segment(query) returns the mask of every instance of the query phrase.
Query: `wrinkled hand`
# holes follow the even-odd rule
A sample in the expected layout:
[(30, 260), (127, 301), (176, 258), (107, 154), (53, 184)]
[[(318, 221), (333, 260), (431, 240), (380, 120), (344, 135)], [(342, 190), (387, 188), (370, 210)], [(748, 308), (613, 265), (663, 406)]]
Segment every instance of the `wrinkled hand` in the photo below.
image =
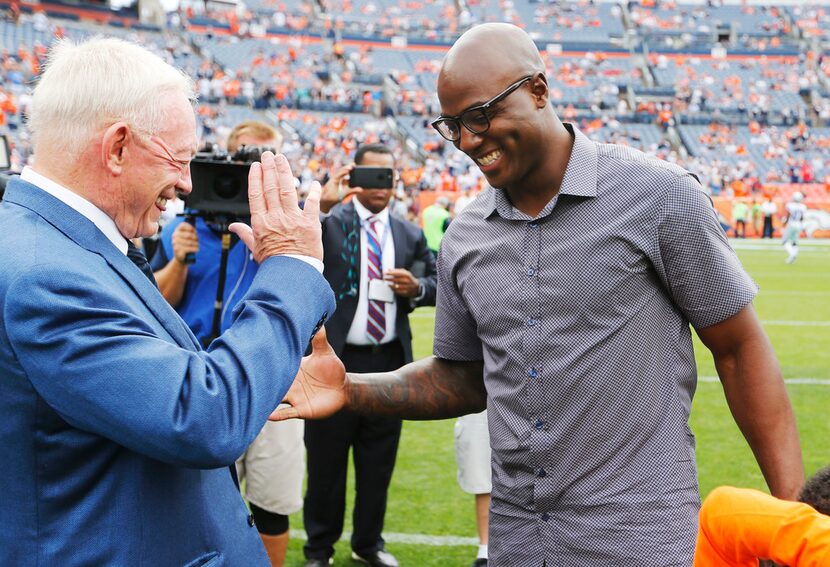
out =
[(412, 275), (407, 269), (392, 269), (384, 271), (384, 278), (390, 285), (394, 293), (403, 297), (412, 298), (417, 296), (420, 290), (420, 281)]
[(348, 187), (348, 177), (355, 165), (349, 164), (338, 169), (331, 176), (323, 188), (320, 203), (320, 208), (322, 212), (326, 213), (334, 206), (349, 196), (361, 192), (361, 188)]
[(260, 263), (270, 256), (288, 254), (309, 256), (321, 260), (323, 256), (322, 241), (322, 231), (319, 218), (319, 206), (321, 190), (319, 183), (312, 184), (303, 209), (298, 207), (298, 198), (294, 183), (294, 178), (287, 160), (282, 154), (275, 156), (269, 150), (261, 155), (261, 162), (252, 163), (248, 178), (248, 190), (251, 218), (251, 226), (240, 223), (232, 223), (228, 229), (237, 235), (253, 253), (255, 260)]
[(346, 404), (345, 377), (345, 369), (343, 364), (333, 351), (326, 338), (325, 327), (313, 337), (311, 355), (304, 357), (298, 373), (283, 402), (288, 404), (292, 407), (276, 409), (268, 420), (279, 421), (292, 418), (319, 419), (332, 415), (338, 411)]
[(182, 222), (175, 229), (171, 239), (174, 257), (173, 258), (184, 265), (187, 254), (191, 253), (196, 254), (199, 249), (199, 242), (196, 230), (194, 226), (187, 222)]

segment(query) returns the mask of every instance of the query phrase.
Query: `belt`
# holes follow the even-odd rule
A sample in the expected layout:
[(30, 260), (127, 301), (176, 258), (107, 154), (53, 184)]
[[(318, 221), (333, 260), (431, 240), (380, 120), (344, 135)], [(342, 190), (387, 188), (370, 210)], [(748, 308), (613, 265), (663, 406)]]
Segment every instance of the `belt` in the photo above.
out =
[(393, 339), (393, 340), (386, 343), (381, 344), (367, 345), (357, 345), (346, 343), (344, 346), (344, 350), (349, 350), (355, 352), (366, 352), (377, 353), (395, 345), (398, 341)]

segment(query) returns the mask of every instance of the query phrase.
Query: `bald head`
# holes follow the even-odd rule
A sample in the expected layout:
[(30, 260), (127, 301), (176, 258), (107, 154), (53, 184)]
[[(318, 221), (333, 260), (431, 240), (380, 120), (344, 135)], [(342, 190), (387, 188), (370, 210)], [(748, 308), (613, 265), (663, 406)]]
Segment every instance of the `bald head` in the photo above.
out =
[(536, 214), (558, 190), (570, 156), (572, 136), (558, 118), (550, 100), (544, 62), (533, 40), (520, 28), (506, 23), (490, 23), (474, 27), (460, 37), (446, 55), (438, 78), (437, 92), (442, 114), (434, 123), (437, 130), (477, 164), (492, 187), (506, 190), (515, 206), (525, 212)]
[(438, 79), (439, 92), (443, 83), (461, 83), (472, 80), (480, 80), (484, 77), (495, 82), (501, 80), (510, 82), (519, 76), (532, 74), (545, 71), (545, 67), (535, 43), (529, 35), (519, 27), (504, 23), (488, 23), (473, 27), (462, 35), (454, 44), (445, 57)]

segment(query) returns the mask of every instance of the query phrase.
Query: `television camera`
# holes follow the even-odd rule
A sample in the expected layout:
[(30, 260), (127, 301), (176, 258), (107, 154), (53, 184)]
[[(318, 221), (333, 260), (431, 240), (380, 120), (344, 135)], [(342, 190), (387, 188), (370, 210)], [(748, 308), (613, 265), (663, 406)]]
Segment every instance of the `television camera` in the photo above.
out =
[[(231, 154), (213, 148), (209, 151), (198, 153), (190, 163), (192, 190), (185, 198), (185, 211), (183, 215), (189, 223), (195, 224), (195, 217), (200, 217), (221, 235), (221, 255), (219, 261), (219, 274), (213, 318), (210, 334), (200, 339), (205, 347), (219, 335), (221, 315), (223, 310), (228, 258), (233, 238), (228, 228), (229, 224), (238, 220), (246, 221), (250, 213), (248, 198), (248, 174), (251, 164), (259, 160), (264, 150), (276, 151), (272, 148), (263, 146), (243, 146)], [(195, 262), (195, 254), (188, 254), (185, 260), (186, 265)]]
[(249, 209), (247, 189), (248, 172), (251, 164), (259, 159), (263, 151), (274, 151), (273, 148), (262, 146), (242, 146), (232, 154), (213, 148), (209, 151), (197, 153), (190, 165), (193, 190), (185, 199), (188, 216), (200, 216), (213, 219), (217, 217), (236, 218), (249, 216)]

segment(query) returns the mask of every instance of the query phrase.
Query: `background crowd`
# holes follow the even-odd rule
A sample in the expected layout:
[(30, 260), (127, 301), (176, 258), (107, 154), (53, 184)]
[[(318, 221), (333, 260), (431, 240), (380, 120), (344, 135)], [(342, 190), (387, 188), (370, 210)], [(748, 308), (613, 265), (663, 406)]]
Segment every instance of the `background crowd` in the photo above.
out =
[[(782, 208), (794, 190), (802, 192), (809, 208), (827, 208), (830, 173), (830, 62), (825, 54), (830, 28), (828, 9), (820, 5), (764, 6), (643, 1), (625, 3), (437, 0), (432, 2), (250, 1), (231, 6), (189, 2), (150, 23), (133, 8), (113, 10), (45, 3), (0, 2), (5, 17), (0, 24), (0, 133), (8, 135), (12, 169), (20, 171), (32, 152), (24, 120), (35, 81), (49, 45), (55, 37), (80, 38), (103, 34), (137, 40), (192, 75), (197, 80), (202, 143), (222, 147), (231, 127), (246, 119), (258, 119), (276, 126), (285, 136), (284, 148), (303, 193), (313, 180), (325, 181), (329, 171), (346, 163), (359, 144), (381, 142), (391, 147), (401, 171), (393, 205), (412, 219), (442, 191), (474, 194), (485, 185), (482, 174), (434, 132), (428, 123), (439, 112), (434, 86), (440, 61), (453, 39), (476, 22), (505, 21), (524, 27), (538, 43), (552, 84), (551, 98), (559, 115), (596, 140), (628, 145), (693, 171), (713, 195), (750, 200), (771, 197)], [(722, 210), (730, 221), (730, 206)]]
[[(8, 217), (16, 213), (25, 239), (37, 237), (41, 224), (35, 216), (45, 217), (52, 213), (39, 200), (42, 192), (77, 210), (76, 220), (101, 221), (102, 234), (116, 246), (108, 262), (128, 275), (138, 297), (163, 298), (179, 310), (190, 292), (186, 286), (202, 277), (177, 250), (177, 236), (202, 230), (190, 253), (205, 252), (208, 239), (221, 242), (222, 254), (237, 246), (242, 271), (237, 283), (241, 286), (248, 269), (267, 274), (245, 283), (247, 298), (266, 294), (262, 281), (284, 281), (284, 272), (292, 264), (317, 284), (316, 310), (292, 317), (300, 322), (287, 342), (293, 349), (279, 358), (297, 363), (309, 336), (313, 336), (326, 320), (329, 344), (320, 335), (314, 341), (314, 352), (293, 380), (293, 367), (280, 372), (277, 396), (271, 371), (263, 371), (264, 362), (251, 364), (250, 380), (243, 376), (248, 368), (220, 363), (224, 360), (245, 361), (252, 359), (240, 338), (257, 332), (234, 332), (247, 325), (255, 331), (272, 313), (260, 314), (244, 306), (218, 341), (219, 327), (203, 341), (208, 351), (201, 351), (194, 326), (191, 333), (158, 330), (177, 318), (170, 315), (167, 303), (153, 307), (163, 313), (146, 319), (157, 326), (139, 336), (135, 332), (110, 332), (103, 317), (76, 317), (92, 308), (75, 300), (90, 296), (88, 282), (79, 276), (55, 278), (48, 271), (25, 269), (41, 257), (8, 250), (13, 242), (8, 238), (3, 242), (10, 261), (6, 270), (11, 291), (19, 284), (18, 272), (45, 279), (32, 282), (33, 296), (5, 292), (11, 312), (7, 343), (23, 349), (22, 365), (8, 347), (4, 352), (5, 367), (31, 380), (42, 380), (56, 367), (75, 373), (90, 363), (94, 379), (111, 376), (110, 360), (121, 360), (122, 350), (150, 340), (156, 349), (147, 358), (164, 371), (154, 379), (176, 374), (170, 368), (191, 359), (197, 372), (230, 372), (241, 374), (219, 383), (250, 384), (271, 396), (250, 396), (258, 400), (249, 420), (244, 411), (244, 440), (231, 442), (220, 456), (167, 454), (179, 444), (172, 436), (169, 446), (146, 445), (156, 442), (153, 434), (124, 438), (125, 446), (137, 445), (137, 454), (177, 461), (159, 472), (174, 482), (181, 474), (192, 477), (186, 485), (195, 488), (181, 500), (195, 508), (200, 502), (196, 487), (213, 482), (231, 505), (238, 475), (244, 478), (252, 515), (235, 504), (237, 539), (260, 552), (250, 534), (241, 533), (256, 525), (272, 565), (283, 561), (289, 531), (286, 516), (296, 510), (298, 501), (277, 510), (260, 509), (251, 478), (250, 451), (237, 466), (219, 471), (229, 455), (235, 458), (279, 400), (286, 400), (291, 407), (275, 410), (276, 421), (287, 417), (323, 417), (339, 408), (380, 418), (395, 418), (388, 423), (390, 458), (370, 459), (365, 437), (377, 438), (377, 423), (338, 422), (322, 437), (327, 442), (344, 431), (350, 436), (315, 457), (310, 446), (308, 486), (304, 504), (304, 522), (309, 538), (304, 548), (309, 567), (330, 564), (334, 543), (341, 537), (343, 509), (327, 510), (326, 506), (344, 499), (324, 492), (314, 497), (313, 488), (344, 485), (343, 473), (334, 468), (332, 456), (345, 455), (352, 444), (357, 465), (366, 456), (370, 472), (383, 472), (382, 479), (369, 474), (357, 483), (358, 498), (368, 485), (378, 489), (376, 511), (363, 521), (364, 504), (355, 505), (352, 558), (381, 567), (397, 567), (381, 536), (386, 494), (402, 418), (434, 419), (484, 409), (485, 399), (496, 425), (490, 427), (490, 441), (495, 452), (493, 488), (496, 519), (489, 518), (495, 565), (513, 555), (531, 561), (553, 553), (547, 546), (560, 538), (552, 537), (553, 527), (539, 535), (535, 527), (553, 516), (544, 510), (554, 510), (548, 477), (595, 475), (597, 482), (607, 471), (587, 457), (605, 458), (580, 449), (583, 473), (538, 449), (556, 443), (546, 419), (588, 423), (565, 412), (545, 407), (527, 424), (519, 416), (531, 415), (527, 407), (510, 416), (516, 431), (533, 430), (540, 443), (522, 448), (535, 465), (531, 474), (524, 474), (521, 491), (547, 487), (538, 504), (524, 509), (527, 499), (506, 493), (503, 479), (525, 462), (504, 459), (508, 411), (517, 411), (505, 403), (513, 394), (494, 396), (491, 389), (509, 386), (488, 356), (505, 338), (515, 341), (525, 332), (540, 346), (538, 355), (513, 345), (503, 362), (510, 371), (534, 380), (529, 388), (539, 388), (539, 399), (565, 399), (551, 394), (558, 385), (582, 376), (585, 370), (564, 360), (543, 358), (555, 348), (551, 336), (534, 334), (548, 328), (556, 310), (526, 313), (509, 307), (513, 292), (492, 283), (499, 281), (495, 271), (505, 265), (529, 278), (552, 266), (565, 283), (552, 282), (540, 296), (540, 287), (526, 286), (528, 297), (558, 297), (554, 287), (561, 284), (574, 303), (585, 288), (582, 271), (573, 269), (574, 257), (609, 273), (602, 259), (616, 256), (579, 250), (580, 242), (566, 240), (579, 236), (564, 213), (543, 230), (532, 231), (545, 255), (538, 265), (519, 262), (503, 253), (512, 244), (523, 243), (524, 222), (502, 243), (506, 232), (485, 234), (498, 224), (483, 222), (484, 215), (464, 214), (441, 250), (442, 278), (437, 278), (430, 251), (448, 226), (452, 195), (456, 208), (487, 206), (487, 197), (470, 204), (472, 195), (485, 187), (479, 171), (434, 137), (428, 119), (438, 112), (430, 81), (436, 78), (436, 61), (405, 45), (419, 37), (436, 49), (471, 24), (493, 18), (521, 24), (547, 47), (539, 54), (530, 34), (504, 22), (465, 31), (440, 68), (441, 134), (478, 162), (485, 176), (504, 192), (489, 190), (493, 211), (505, 221), (520, 213), (529, 219), (528, 228), (538, 228), (537, 217), (547, 220), (560, 195), (565, 209), (573, 196), (596, 198), (596, 206), (579, 209), (583, 217), (574, 226), (603, 225), (617, 207), (621, 219), (662, 198), (652, 189), (674, 174), (679, 181), (663, 209), (672, 215), (661, 225), (660, 257), (668, 260), (664, 267), (672, 298), (660, 296), (663, 310), (643, 314), (644, 325), (675, 325), (681, 335), (684, 360), (692, 360), (689, 323), (713, 354), (731, 411), (756, 454), (772, 493), (782, 498), (794, 497), (803, 476), (795, 424), (774, 356), (751, 306), (756, 286), (737, 263), (726, 268), (722, 260), (734, 258), (696, 178), (668, 163), (643, 161), (639, 153), (592, 142), (583, 133), (623, 145), (634, 146), (699, 172), (706, 192), (738, 199), (731, 214), (737, 220), (736, 236), (745, 236), (749, 217), (773, 215), (773, 199), (788, 199), (786, 214), (790, 231), (798, 221), (794, 247), (808, 206), (803, 201), (819, 203), (825, 199), (826, 186), (815, 181), (825, 179), (820, 102), (822, 57), (813, 48), (821, 46), (820, 33), (800, 25), (801, 10), (765, 9), (757, 12), (747, 7), (724, 14), (764, 32), (758, 35), (738, 35), (740, 26), (728, 33), (717, 18), (724, 6), (687, 11), (673, 4), (531, 6), (501, 3), (495, 16), (487, 16), (495, 6), (456, 4), (440, 7), (441, 26), (419, 23), (420, 35), (395, 35), (410, 30), (415, 13), (388, 12), (382, 6), (367, 12), (361, 7), (354, 22), (325, 14), (353, 15), (348, 3), (253, 8), (218, 13), (189, 7), (168, 15), (165, 28), (155, 29), (122, 17), (107, 26), (131, 36), (140, 28), (139, 37), (172, 65), (187, 69), (195, 78), (201, 100), (197, 119), (188, 112), (193, 95), (189, 84), (175, 69), (132, 43), (101, 39), (81, 49), (112, 48), (111, 62), (122, 66), (105, 69), (113, 79), (122, 68), (129, 51), (147, 76), (133, 90), (148, 87), (153, 69), (162, 70), (174, 89), (164, 85), (155, 103), (163, 105), (165, 121), (147, 127), (126, 111), (82, 150), (83, 164), (72, 159), (73, 134), (61, 135), (77, 114), (44, 119), (44, 93), (62, 87), (82, 90), (96, 82), (72, 83), (60, 61), (68, 61), (74, 48), (63, 47), (64, 59), (53, 59), (33, 95), (29, 90), (43, 67), (44, 42), (34, 32), (60, 37), (100, 32), (98, 23), (55, 24), (47, 13), (15, 2), (3, 30), (15, 35), (32, 31), (32, 45), (19, 41), (17, 50), (4, 53), (4, 127), (8, 134), (14, 170), (26, 163), (21, 179), (13, 181), (2, 212)], [(227, 218), (194, 229), (180, 219), (166, 226), (160, 249), (167, 254), (160, 263), (188, 271), (174, 300), (160, 269), (155, 276), (131, 240), (157, 233), (159, 213), (175, 198), (175, 190), (191, 191), (191, 172), (184, 151), (200, 148), (234, 150), (230, 141), (239, 138), (229, 125), (252, 125), (257, 118), (267, 134), (257, 138), (284, 157), (262, 152), (261, 163), (250, 166), (252, 229), (235, 222), (228, 235)], [(72, 328), (51, 335), (79, 350), (69, 352), (68, 361), (47, 356), (42, 348), (33, 348), (37, 325), (47, 329), (55, 317), (59, 322), (92, 321), (104, 334), (131, 338), (99, 349), (86, 348), (90, 336)], [(418, 305), (434, 304), (436, 284), (444, 291), (438, 300), (435, 356), (419, 366), (395, 369), (413, 359), (406, 313)], [(339, 202), (344, 178), (354, 164), (390, 167), (396, 182), (359, 192), (354, 199), (323, 218), (322, 243), (318, 244), (316, 211), (330, 212), (324, 204), (334, 191)], [(569, 534), (572, 556), (586, 565), (597, 555), (662, 557), (653, 543), (595, 539), (589, 547), (579, 534), (594, 525), (593, 511)], [(660, 542), (670, 552), (689, 560), (696, 513), (697, 486), (684, 486), (681, 505), (642, 513), (644, 520), (671, 520), (671, 533), (685, 534), (679, 544)], [(499, 102), (515, 91), (511, 104), (499, 107), (506, 114), (490, 119), (482, 130), (473, 130), (463, 117), (475, 111), (479, 77), (496, 76), (498, 84), (533, 69), (482, 107)], [(52, 269), (74, 274), (70, 252), (76, 248), (93, 252), (97, 233), (67, 239), (50, 233), (57, 246), (47, 247), (55, 265)], [(667, 413), (652, 416), (656, 425), (687, 420), (694, 368), (687, 368), (680, 395), (669, 400)], [(505, 171), (491, 165), (515, 151), (514, 162), (526, 158), (541, 176), (511, 174), (511, 179), (498, 178)], [(636, 479), (652, 467), (665, 473), (649, 451), (625, 460), (625, 473)], [(607, 342), (596, 337), (577, 341), (586, 356), (607, 361), (612, 353)], [(684, 290), (727, 288), (715, 310), (701, 315), (699, 303), (713, 304)], [(663, 354), (630, 356), (629, 349), (615, 348), (610, 371)], [(142, 309), (137, 301), (125, 308), (120, 294), (104, 295), (109, 311), (127, 316)], [(561, 56), (572, 33), (603, 48)], [(143, 371), (127, 365), (123, 382), (133, 387), (133, 399), (141, 400)], [(608, 412), (600, 429), (630, 425), (625, 407), (619, 413)], [(677, 441), (673, 426), (647, 440), (656, 447), (671, 447)], [(619, 376), (677, 377), (636, 367), (633, 372), (599, 373), (619, 381)], [(597, 188), (589, 180), (564, 175), (572, 166), (597, 170)], [(307, 235), (285, 248), (295, 228), (270, 220), (293, 214), (299, 231)], [(709, 57), (669, 50), (692, 50), (714, 29)], [(476, 154), (470, 141), (495, 140), (504, 144), (486, 155)], [(110, 415), (93, 416), (90, 428), (104, 440)], [(78, 210), (71, 194), (86, 195), (106, 219), (90, 209)], [(279, 41), (266, 40), (272, 24), (296, 30)], [(87, 101), (100, 95), (66, 97), (97, 118), (108, 114), (89, 110)], [(391, 52), (417, 68), (417, 79), (395, 66)], [(63, 382), (37, 382), (42, 388), (19, 393), (33, 399)], [(168, 428), (162, 411), (136, 417), (139, 422), (156, 423)], [(129, 400), (108, 398), (119, 394), (106, 389), (101, 407), (109, 410)], [(73, 223), (71, 215), (52, 226), (63, 233), (90, 223)], [(562, 447), (578, 448), (593, 436), (579, 434), (563, 441)], [(511, 539), (533, 532), (538, 540), (524, 550)], [(121, 453), (132, 461), (125, 469), (144, 471), (146, 458)], [(535, 144), (533, 136), (515, 136), (516, 123), (542, 133)], [(624, 298), (652, 295), (655, 278)], [(637, 171), (630, 192), (618, 192), (612, 198), (606, 188), (619, 188)], [(218, 503), (216, 513), (204, 514), (202, 531), (219, 525), (211, 522), (221, 516)], [(89, 401), (89, 393), (77, 392), (80, 405), (67, 404), (67, 412), (81, 410)], [(350, 371), (378, 373), (366, 380), (343, 376), (343, 364)], [(313, 381), (325, 380), (336, 400), (322, 390), (309, 394)], [(752, 52), (739, 60), (725, 57), (727, 46)], [(243, 56), (250, 58), (231, 66), (228, 60), (242, 52), (225, 49), (228, 45), (247, 49)], [(197, 553), (170, 541), (169, 549), (155, 550), (162, 553)], [(392, 48), (388, 53), (370, 43), (371, 39), (387, 37)], [(33, 104), (32, 131), (37, 152), (30, 151), (27, 121)], [(576, 323), (558, 335), (576, 339), (583, 328)], [(167, 33), (172, 29), (188, 29), (185, 39), (169, 40)], [(415, 219), (423, 208), (423, 229), (392, 214)], [(446, 274), (458, 273), (470, 286), (456, 286)], [(305, 428), (306, 446), (323, 422)], [(345, 38), (346, 30), (371, 34), (361, 40)], [(758, 406), (773, 407), (768, 419), (758, 419)], [(301, 213), (294, 190), (283, 190), (294, 185), (306, 201)], [(64, 294), (49, 287), (56, 284), (79, 287)], [(463, 260), (475, 255), (483, 259), (473, 270)], [(559, 376), (559, 381), (536, 380), (543, 371)], [(593, 490), (580, 493), (577, 481), (575, 499), (590, 500)], [(618, 44), (629, 49), (629, 55), (615, 56), (612, 48)], [(204, 438), (195, 447), (212, 446), (214, 439), (198, 430)], [(516, 507), (511, 521), (503, 514), (506, 503)], [(143, 182), (157, 172), (160, 189)], [(109, 268), (96, 266), (100, 279), (111, 277)], [(801, 73), (793, 77), (784, 63), (797, 64)], [(135, 194), (143, 198), (134, 207), (123, 207)], [(338, 306), (334, 314), (328, 287), (335, 291)], [(113, 190), (126, 186), (147, 189), (133, 193)], [(135, 407), (124, 408), (127, 430)], [(661, 494), (657, 484), (644, 492), (650, 497)], [(572, 255), (557, 253), (556, 245), (578, 252)], [(325, 363), (327, 372), (315, 373), (308, 369)], [(622, 325), (622, 317), (611, 318), (605, 326)], [(682, 465), (688, 478), (695, 477), (692, 465)], [(609, 297), (594, 298), (598, 306), (610, 304)], [(451, 395), (443, 395), (449, 381), (456, 381)], [(185, 411), (185, 426), (199, 413)], [(79, 547), (69, 540), (58, 542), (69, 550)], [(549, 149), (572, 147), (570, 156)], [(199, 389), (191, 406), (201, 410)], [(262, 309), (279, 301), (254, 301)], [(196, 478), (201, 468), (210, 469), (212, 475)], [(617, 241), (597, 232), (602, 244)], [(489, 488), (467, 490), (484, 497)], [(270, 46), (286, 47), (286, 53), (271, 52)], [(758, 368), (743, 363), (750, 353)], [(294, 445), (299, 445), (299, 431), (291, 432)], [(747, 387), (753, 379), (762, 395)], [(114, 510), (119, 522), (130, 515)], [(211, 379), (197, 383), (210, 391)], [(34, 458), (17, 467), (22, 474)], [(171, 380), (158, 389), (170, 393)], [(754, 199), (751, 210), (740, 198)], [(685, 274), (693, 273), (697, 279), (686, 283)], [(615, 168), (636, 164), (631, 172)], [(70, 391), (84, 380), (68, 382)], [(64, 448), (73, 453), (77, 449), (69, 442)], [(518, 150), (508, 142), (519, 137)], [(651, 483), (660, 480), (660, 473), (650, 476)], [(703, 269), (687, 270), (696, 261)], [(112, 544), (113, 553), (127, 549)], [(333, 360), (332, 347), (343, 362)], [(603, 395), (617, 393), (602, 386)], [(34, 302), (43, 293), (49, 301)], [(254, 553), (238, 548), (239, 556)], [(642, 433), (638, 422), (631, 433)], [(80, 20), (87, 12), (72, 12)], [(491, 84), (479, 92), (494, 92)], [(260, 344), (275, 337), (260, 336)], [(112, 203), (116, 193), (123, 203)], [(20, 445), (21, 454), (32, 448)], [(324, 448), (320, 439), (312, 447)], [(696, 251), (713, 251), (712, 257)]]

